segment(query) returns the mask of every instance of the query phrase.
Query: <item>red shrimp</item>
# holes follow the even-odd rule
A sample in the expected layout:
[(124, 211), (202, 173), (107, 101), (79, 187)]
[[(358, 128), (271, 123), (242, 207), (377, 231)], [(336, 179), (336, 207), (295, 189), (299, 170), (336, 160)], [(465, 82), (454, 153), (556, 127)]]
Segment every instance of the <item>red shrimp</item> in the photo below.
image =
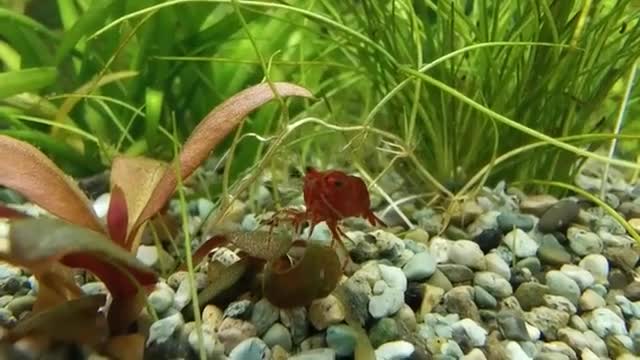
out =
[(304, 178), (303, 194), (306, 208), (305, 212), (293, 213), (294, 223), (297, 227), (305, 220), (310, 221), (309, 235), (319, 222), (325, 221), (335, 240), (339, 240), (341, 235), (345, 236), (344, 232), (338, 228), (338, 222), (344, 218), (353, 217), (361, 217), (367, 219), (373, 226), (379, 224), (384, 226), (384, 222), (377, 217), (370, 208), (370, 198), (366, 185), (362, 179), (337, 170), (319, 171), (313, 168), (307, 168), (307, 172)]

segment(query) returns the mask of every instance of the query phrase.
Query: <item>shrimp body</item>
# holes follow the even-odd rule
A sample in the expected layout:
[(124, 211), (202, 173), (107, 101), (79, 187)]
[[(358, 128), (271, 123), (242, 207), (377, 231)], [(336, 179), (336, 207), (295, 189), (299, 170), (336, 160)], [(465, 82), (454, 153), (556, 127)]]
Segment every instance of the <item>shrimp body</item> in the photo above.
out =
[(367, 219), (372, 225), (385, 224), (371, 211), (369, 193), (363, 179), (336, 170), (318, 171), (310, 167), (305, 175), (303, 192), (306, 209), (306, 217), (311, 223), (310, 234), (315, 225), (320, 222), (325, 221), (333, 234), (334, 238), (339, 238), (338, 222), (344, 218), (353, 217), (361, 217)]

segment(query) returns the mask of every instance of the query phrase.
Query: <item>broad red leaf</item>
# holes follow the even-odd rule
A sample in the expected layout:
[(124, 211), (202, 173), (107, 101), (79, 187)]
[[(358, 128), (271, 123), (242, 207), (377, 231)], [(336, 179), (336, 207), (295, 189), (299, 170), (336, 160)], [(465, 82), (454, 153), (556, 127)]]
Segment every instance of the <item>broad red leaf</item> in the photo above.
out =
[(111, 239), (117, 244), (126, 249), (126, 243), (128, 220), (127, 202), (124, 194), (122, 190), (119, 186), (115, 185), (111, 191), (109, 207), (107, 214), (107, 226)]
[(73, 180), (63, 173), (55, 164), (36, 148), (28, 143), (0, 134), (0, 185), (7, 187), (21, 194), (34, 203), (53, 214), (72, 223), (80, 225), (99, 232), (104, 232), (104, 228), (95, 215), (88, 199)]
[(16, 219), (17, 218), (24, 218), (28, 217), (28, 215), (11, 208), (0, 204), (0, 218)]
[(123, 243), (131, 252), (135, 246), (134, 241), (138, 234), (139, 227), (134, 227), (141, 213), (148, 202), (154, 189), (165, 172), (168, 165), (164, 162), (144, 157), (139, 157), (117, 156), (112, 163), (110, 182), (112, 187), (112, 191), (118, 188), (122, 191), (126, 204), (128, 222), (125, 229), (126, 233), (126, 239)]
[[(154, 190), (149, 202), (142, 212), (133, 228), (137, 228), (140, 224), (148, 219), (160, 210), (172, 195), (177, 185), (176, 168), (180, 166), (180, 175), (183, 180), (193, 173), (207, 157), (212, 150), (232, 131), (237, 127), (243, 118), (259, 107), (276, 98), (268, 83), (262, 83), (241, 91), (213, 109), (198, 125), (184, 144), (181, 154), (166, 171)], [(290, 83), (280, 82), (274, 84), (279, 97), (299, 96), (309, 98), (313, 97), (310, 91), (304, 88)]]

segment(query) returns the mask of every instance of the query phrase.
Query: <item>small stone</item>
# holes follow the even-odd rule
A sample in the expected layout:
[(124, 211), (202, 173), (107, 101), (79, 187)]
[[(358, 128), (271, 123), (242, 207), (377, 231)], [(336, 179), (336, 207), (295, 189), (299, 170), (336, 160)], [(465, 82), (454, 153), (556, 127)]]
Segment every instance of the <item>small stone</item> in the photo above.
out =
[(467, 231), (473, 236), (479, 235), (482, 231), (489, 229), (496, 229), (499, 231), (497, 223), (497, 218), (500, 212), (494, 210), (490, 210), (481, 215), (476, 218), (476, 220), (467, 227)]
[(515, 255), (520, 258), (535, 256), (540, 245), (525, 232), (518, 228), (516, 228), (505, 235), (504, 242)]
[(288, 327), (291, 333), (294, 344), (298, 344), (307, 337), (308, 331), (308, 325), (307, 312), (306, 308), (302, 307), (298, 307), (280, 311), (280, 317), (281, 321), (284, 325)]
[(456, 342), (461, 343), (466, 343), (473, 347), (481, 347), (485, 345), (487, 336), (487, 331), (471, 319), (466, 318), (461, 320), (460, 320), (452, 325), (453, 335)]
[(617, 268), (613, 268), (609, 273), (607, 281), (610, 289), (624, 289), (628, 284), (632, 282), (632, 278), (629, 274), (622, 270)]
[(449, 262), (449, 248), (452, 242), (452, 241), (439, 236), (435, 236), (430, 240), (428, 248), (428, 253), (435, 259), (437, 264), (440, 264)]
[(12, 295), (3, 295), (1, 296), (0, 297), (0, 308), (2, 308), (6, 307), (7, 304), (13, 300), (14, 296)]
[[(218, 341), (213, 330), (203, 326), (202, 337), (202, 341), (205, 353), (208, 358), (221, 358), (224, 354), (224, 348), (222, 344)], [(199, 353), (200, 349), (199, 344), (199, 337), (197, 329), (194, 328), (189, 334), (187, 340), (189, 344), (195, 353)]]
[(545, 274), (546, 285), (549, 287), (549, 292), (552, 294), (562, 296), (570, 300), (574, 305), (578, 305), (578, 300), (580, 296), (580, 289), (576, 282), (562, 272), (555, 270), (551, 270)]
[(485, 268), (484, 259), (484, 254), (480, 247), (477, 243), (467, 240), (456, 240), (458, 241), (453, 241), (449, 247), (449, 252), (448, 254), (449, 260), (456, 264), (467, 266), (471, 268), (481, 270)]
[(580, 261), (579, 266), (588, 271), (592, 274), (596, 282), (601, 284), (605, 284), (608, 282), (609, 266), (608, 260), (602, 255), (598, 254), (592, 254), (586, 256)]
[(629, 225), (637, 232), (640, 232), (640, 218), (634, 218), (628, 220)]
[(271, 348), (277, 345), (283, 348), (288, 352), (292, 350), (292, 342), (291, 335), (289, 331), (286, 327), (279, 323), (275, 323), (266, 331), (262, 338), (267, 345)]
[(414, 312), (408, 304), (404, 304), (400, 310), (394, 315), (394, 319), (399, 323), (399, 325), (410, 331), (415, 331), (417, 325), (417, 321), (416, 316)]
[(433, 285), (431, 286), (439, 287), (444, 290), (447, 291), (454, 287), (453, 286), (451, 282), (443, 272), (437, 269), (433, 274), (427, 281), (426, 284)]
[(272, 351), (271, 358), (270, 360), (288, 360), (290, 357), (290, 355), (285, 349), (278, 345), (276, 345), (270, 350)]
[(482, 350), (475, 348), (477, 349), (472, 349), (472, 350), (460, 359), (464, 360), (487, 360), (486, 356), (485, 355), (482, 351)]
[(478, 286), (474, 286), (474, 296), (475, 302), (480, 308), (487, 309), (495, 309), (497, 306), (497, 300), (487, 291), (483, 288)]
[(434, 257), (428, 252), (424, 251), (413, 256), (403, 267), (403, 271), (409, 281), (423, 280), (431, 276), (435, 272), (436, 268), (436, 261)]
[(589, 348), (595, 353), (603, 357), (608, 357), (608, 353), (607, 346), (604, 340), (597, 335), (594, 331), (588, 330), (583, 333), (587, 340), (589, 344)]
[(353, 260), (354, 261), (360, 263), (371, 260), (379, 258), (379, 251), (377, 247), (373, 244), (367, 241), (361, 241), (357, 243), (355, 248), (350, 251), (350, 254)]
[(508, 340), (523, 341), (530, 341), (531, 339), (525, 322), (518, 312), (511, 310), (504, 310), (499, 312), (496, 318), (499, 329), (503, 336)]
[(229, 354), (229, 360), (260, 360), (269, 359), (271, 356), (271, 351), (265, 342), (259, 338), (255, 337), (251, 337), (245, 339), (240, 342), (233, 348)]
[(210, 304), (205, 306), (202, 313), (202, 322), (212, 329), (218, 329), (218, 327), (222, 321), (223, 317), (223, 312), (216, 305)]
[(256, 329), (254, 325), (246, 321), (240, 319), (228, 317), (223, 319), (218, 329), (218, 338), (223, 343), (226, 352), (232, 351), (236, 346), (245, 340), (256, 336)]
[(583, 293), (580, 298), (579, 303), (580, 309), (583, 311), (589, 311), (593, 310), (597, 308), (604, 307), (606, 303), (605, 299), (601, 297), (598, 293), (591, 289), (586, 289)]
[(498, 298), (503, 298), (508, 296), (512, 294), (513, 290), (510, 283), (505, 279), (499, 275), (491, 272), (477, 272), (474, 277), (473, 284), (482, 287), (486, 290), (492, 295)]
[(537, 328), (527, 323), (525, 323), (525, 325), (527, 329), (527, 331), (531, 340), (532, 341), (536, 341), (540, 339), (541, 335), (541, 331)]
[(504, 348), (504, 351), (507, 357), (506, 356), (507, 359), (530, 360), (532, 359), (522, 348), (517, 342), (513, 341), (509, 341)]
[(497, 222), (498, 226), (503, 233), (509, 232), (516, 228), (520, 229), (526, 232), (530, 231), (534, 225), (534, 221), (531, 216), (516, 213), (512, 212), (502, 212), (497, 218)]
[(449, 313), (458, 314), (463, 318), (468, 318), (476, 321), (480, 321), (479, 311), (473, 297), (474, 291), (471, 286), (458, 286), (447, 292), (444, 297), (444, 303), (445, 307)]
[(12, 300), (6, 305), (6, 309), (10, 310), (18, 319), (21, 314), (27, 311), (31, 311), (32, 308), (36, 300), (35, 296), (28, 295), (16, 297)]
[(568, 345), (573, 349), (577, 351), (581, 351), (589, 347), (589, 344), (586, 338), (582, 332), (568, 327), (564, 327), (566, 328), (559, 329), (557, 333), (558, 335), (558, 339)]
[(336, 355), (348, 357), (353, 354), (357, 341), (357, 334), (349, 325), (340, 324), (338, 325), (333, 325), (328, 328), (326, 332), (326, 343), (334, 350)]
[(300, 350), (303, 351), (320, 348), (326, 347), (327, 345), (325, 339), (325, 335), (324, 333), (320, 333), (309, 337), (309, 338), (304, 339), (300, 344)]
[(581, 290), (591, 287), (595, 282), (593, 275), (588, 271), (581, 267), (571, 264), (564, 264), (560, 269), (561, 272), (566, 275), (577, 283)]
[(599, 308), (592, 311), (589, 323), (590, 327), (600, 338), (604, 338), (609, 335), (627, 335), (627, 329), (624, 320), (616, 315), (614, 312), (607, 308)]
[(515, 267), (519, 269), (527, 269), (533, 274), (537, 274), (542, 272), (542, 264), (538, 258), (536, 257), (529, 257), (522, 259), (516, 263)]
[(438, 268), (447, 278), (451, 283), (457, 283), (470, 281), (474, 275), (473, 271), (468, 267), (464, 265), (456, 264), (439, 264)]
[(382, 318), (377, 322), (373, 325), (369, 331), (369, 337), (372, 345), (375, 348), (387, 342), (398, 340), (400, 336), (400, 331), (398, 325), (394, 319), (388, 318)]
[(570, 319), (570, 324), (571, 328), (578, 330), (582, 332), (587, 331), (588, 327), (585, 321), (580, 316), (576, 315), (572, 315)]
[(8, 309), (4, 308), (0, 308), (0, 327), (9, 328), (13, 327), (16, 324), (17, 320), (12, 313)]
[(420, 314), (425, 314), (430, 312), (438, 305), (439, 305), (445, 293), (443, 289), (426, 284), (425, 284), (423, 288), (424, 289), (423, 294), (422, 300), (420, 306)]
[[(562, 342), (558, 341), (552, 341), (554, 342), (545, 343), (542, 348), (542, 355), (561, 356), (565, 359), (573, 360), (577, 360), (577, 356), (574, 350), (568, 345)], [(546, 358), (549, 360), (560, 359), (558, 358)]]
[(319, 349), (308, 350), (298, 353), (294, 356), (292, 356), (287, 360), (334, 360), (336, 357), (336, 353), (334, 349), (328, 348), (317, 348)]
[(242, 319), (245, 319), (249, 313), (251, 309), (251, 305), (252, 305), (250, 300), (242, 300), (236, 301), (230, 303), (225, 310), (222, 317), (230, 317)]
[(411, 239), (417, 242), (417, 243), (426, 244), (429, 242), (429, 236), (428, 232), (421, 228), (417, 227), (405, 233), (405, 242), (407, 238), (408, 239)]
[(168, 285), (161, 283), (163, 285), (158, 285), (156, 289), (152, 291), (148, 298), (149, 303), (154, 309), (158, 313), (165, 313), (173, 305), (175, 292)]
[(538, 249), (537, 255), (543, 263), (551, 265), (561, 265), (566, 264), (571, 262), (571, 254), (565, 250), (565, 249), (557, 240), (553, 235), (549, 234), (545, 234), (542, 238), (541, 245)]
[(538, 223), (538, 229), (544, 233), (549, 233), (563, 230), (577, 218), (580, 210), (579, 205), (573, 200), (566, 199), (558, 202), (549, 208), (541, 217)]
[(545, 285), (539, 283), (533, 282), (527, 282), (520, 285), (515, 292), (514, 295), (518, 300), (523, 310), (528, 311), (543, 304), (543, 296), (549, 292), (549, 287)]
[(484, 230), (478, 234), (473, 238), (473, 241), (478, 244), (482, 251), (486, 254), (497, 247), (498, 247), (502, 240), (503, 233), (498, 229), (491, 228)]
[(154, 245), (140, 245), (137, 250), (136, 257), (141, 262), (146, 265), (160, 272), (167, 271), (175, 267), (175, 259), (165, 250)]
[(629, 300), (634, 301), (639, 301), (640, 299), (640, 281), (635, 281), (627, 285), (624, 289), (624, 294)]
[(531, 324), (540, 330), (543, 334), (546, 340), (557, 340), (557, 331), (562, 328), (567, 326), (570, 316), (569, 314), (553, 309), (541, 306), (532, 309), (531, 311), (524, 314), (525, 321)]
[(631, 270), (635, 268), (637, 263), (640, 258), (640, 254), (638, 252), (635, 248), (621, 247), (610, 247), (606, 249), (604, 254), (606, 258), (610, 261), (612, 265), (624, 270)]
[(413, 354), (415, 350), (414, 345), (404, 340), (395, 341), (386, 343), (382, 345), (375, 350), (375, 355), (377, 360), (400, 360), (409, 358)]
[(485, 256), (485, 260), (486, 266), (487, 271), (495, 273), (501, 276), (507, 280), (510, 280), (511, 276), (510, 266), (498, 254), (494, 253), (490, 253)]
[(401, 308), (404, 303), (404, 293), (398, 289), (392, 288), (385, 288), (383, 292), (379, 295), (371, 295), (369, 302), (369, 313), (375, 318), (380, 318), (392, 315), (396, 313)]
[(397, 288), (403, 292), (407, 289), (407, 278), (401, 269), (397, 267), (379, 264), (380, 273), (383, 280), (391, 287)]
[(567, 236), (571, 248), (577, 255), (584, 256), (591, 254), (598, 254), (602, 252), (603, 248), (603, 243), (599, 236), (594, 233), (585, 230), (574, 226), (572, 226), (567, 231)]
[(146, 342), (147, 346), (152, 343), (163, 343), (169, 339), (174, 333), (184, 325), (184, 320), (181, 313), (176, 313), (172, 315), (154, 322), (149, 329), (149, 334)]
[(376, 230), (371, 233), (376, 239), (376, 247), (378, 248), (380, 256), (384, 258), (392, 259), (396, 257), (403, 250), (405, 246), (403, 241), (394, 234), (383, 230)]
[(317, 299), (312, 302), (309, 308), (309, 319), (312, 325), (318, 330), (325, 330), (328, 326), (340, 323), (345, 319), (345, 313), (342, 306), (335, 296), (331, 295), (321, 299)]
[(541, 216), (550, 208), (558, 202), (557, 198), (551, 195), (543, 194), (538, 195), (534, 195), (526, 197), (520, 204), (520, 211), (524, 213), (531, 214), (537, 216)]
[(567, 313), (571, 315), (575, 314), (577, 311), (576, 305), (575, 305), (568, 299), (562, 296), (558, 296), (548, 294), (543, 296), (545, 306), (549, 307), (549, 308), (561, 311)]
[(272, 305), (266, 298), (263, 298), (254, 304), (251, 314), (250, 320), (255, 326), (257, 335), (261, 335), (278, 320), (279, 316), (279, 309)]

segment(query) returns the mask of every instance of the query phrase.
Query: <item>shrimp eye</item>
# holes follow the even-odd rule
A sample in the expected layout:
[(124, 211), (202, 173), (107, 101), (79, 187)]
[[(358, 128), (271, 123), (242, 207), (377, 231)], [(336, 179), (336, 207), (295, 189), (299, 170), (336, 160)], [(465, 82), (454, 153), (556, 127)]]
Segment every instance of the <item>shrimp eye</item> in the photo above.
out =
[(338, 180), (334, 180), (333, 182), (332, 180), (332, 185), (338, 188), (342, 187), (344, 183), (342, 181)]

